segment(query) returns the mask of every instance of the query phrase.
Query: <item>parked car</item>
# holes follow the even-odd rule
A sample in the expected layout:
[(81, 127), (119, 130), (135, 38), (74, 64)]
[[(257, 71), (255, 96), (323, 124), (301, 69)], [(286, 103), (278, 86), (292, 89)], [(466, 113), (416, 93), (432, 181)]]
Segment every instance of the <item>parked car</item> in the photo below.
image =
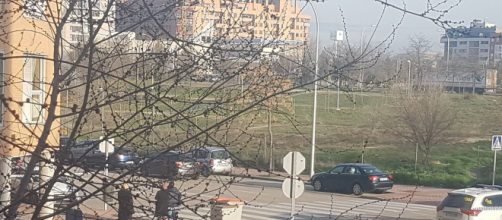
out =
[(498, 220), (502, 219), (502, 186), (482, 185), (478, 185), (473, 187), (455, 190), (448, 193), (448, 195), (437, 208), (437, 220)]
[[(75, 144), (71, 145), (66, 144), (61, 146), (60, 153), (59, 152), (62, 161), (68, 160), (74, 163), (79, 163), (83, 166), (93, 167), (98, 166), (104, 166), (105, 162), (106, 155), (99, 150), (99, 146), (100, 140), (89, 140), (87, 141), (75, 142)], [(125, 148), (115, 149), (115, 152), (109, 154), (109, 167), (113, 169), (114, 168), (127, 168), (139, 163), (140, 159), (137, 153)]]
[(192, 157), (198, 162), (201, 163), (201, 174), (205, 176), (209, 176), (211, 174), (230, 174), (233, 168), (233, 162), (228, 152), (224, 148), (218, 147), (202, 147), (192, 150), (191, 153)]
[(59, 151), (59, 155), (60, 155), (62, 159), (60, 160), (65, 160), (71, 162), (83, 162), (84, 157), (85, 157), (90, 154), (94, 151), (99, 151), (99, 145), (100, 141), (98, 140), (93, 140), (74, 142), (72, 144), (68, 144), (70, 140), (65, 140), (67, 141), (62, 142)]
[[(71, 203), (81, 199), (81, 195), (73, 184), (69, 183), (68, 178), (64, 176), (58, 176), (47, 198), (48, 201), (53, 201), (56, 209), (63, 208)], [(30, 159), (30, 156), (26, 156), (24, 157), (16, 157), (12, 158), (12, 164), (16, 164), (13, 167), (11, 177), (11, 184), (13, 192), (17, 190), (24, 175), (25, 170), (28, 163)], [(40, 186), (39, 167), (35, 167), (29, 183), (27, 187), (27, 193), (38, 188)], [(37, 193), (31, 193), (21, 201), (28, 204), (37, 204), (40, 200), (40, 195)]]
[[(115, 149), (115, 152), (109, 154), (108, 160), (108, 164), (109, 168), (113, 169), (117, 168), (122, 169), (131, 167), (140, 162), (140, 158), (138, 154), (128, 149), (123, 148), (121, 149)], [(97, 166), (101, 167), (105, 165), (106, 157), (105, 153), (103, 153), (97, 149), (92, 149), (91, 152), (83, 156), (82, 160), (86, 166), (94, 167), (98, 167)]]
[(152, 154), (144, 159), (141, 169), (142, 174), (146, 176), (158, 176), (164, 178), (179, 178), (190, 177), (194, 179), (198, 178), (200, 174), (200, 166), (198, 162), (193, 159), (190, 155), (186, 153), (182, 153), (178, 151), (168, 151), (170, 152)]
[(315, 191), (335, 191), (352, 193), (356, 195), (360, 195), (365, 192), (383, 192), (389, 190), (393, 187), (393, 176), (380, 170), (372, 165), (368, 164), (355, 163), (339, 164), (329, 171), (316, 174), (310, 179)]

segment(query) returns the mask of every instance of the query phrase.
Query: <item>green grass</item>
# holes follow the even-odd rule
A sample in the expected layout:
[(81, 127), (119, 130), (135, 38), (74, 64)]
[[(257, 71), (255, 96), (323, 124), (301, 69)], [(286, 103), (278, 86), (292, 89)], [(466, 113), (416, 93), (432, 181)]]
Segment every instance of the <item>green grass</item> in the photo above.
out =
[[(446, 94), (450, 99), (457, 115), (456, 122), (452, 130), (448, 132), (448, 139), (443, 143), (433, 147), (431, 160), (433, 164), (429, 166), (418, 165), (418, 179), (414, 171), (415, 148), (411, 144), (391, 135), (378, 123), (390, 100), (384, 93), (357, 92), (353, 93), (341, 93), (340, 98), (342, 110), (336, 111), (336, 92), (321, 91), (318, 96), (316, 150), (316, 170), (321, 171), (332, 167), (339, 163), (360, 161), (363, 140), (369, 140), (365, 154), (365, 161), (395, 174), (397, 183), (428, 185), (457, 188), (477, 182), (486, 182), (490, 180), (492, 159), (493, 155), (489, 149), (489, 139), (493, 133), (501, 133), (502, 115), (502, 96), (478, 95)], [(295, 95), (293, 111), (286, 115), (274, 114), (272, 127), (274, 151), (274, 163), (279, 171), (282, 166), (281, 158), (289, 151), (294, 150), (302, 152), (309, 161), (310, 157), (313, 93)], [(237, 155), (264, 168), (268, 166), (265, 151), (270, 152), (264, 143), (268, 140), (267, 113), (262, 111), (258, 114), (247, 114), (236, 120), (243, 123), (233, 125), (243, 129), (245, 121), (254, 117), (252, 128), (247, 132), (255, 137), (250, 141), (241, 139), (229, 141), (228, 145), (234, 148)], [(197, 123), (205, 127), (206, 122), (210, 125), (217, 122), (216, 113), (210, 113), (207, 118), (203, 118)], [(180, 99), (188, 99), (187, 89), (175, 91)], [(234, 128), (230, 133), (230, 139), (243, 131)], [(203, 88), (191, 89), (192, 94), (197, 97)], [(209, 98), (224, 96), (224, 90), (220, 93), (214, 94)], [(167, 133), (175, 133), (170, 127), (162, 128)], [(182, 104), (174, 102), (173, 107), (182, 108)], [(159, 104), (158, 109), (167, 110), (167, 106)], [(218, 114), (220, 119), (231, 112)]]
[[(379, 116), (385, 105), (389, 100), (382, 93), (356, 93), (356, 106), (351, 101), (352, 95), (340, 95), (342, 111), (336, 111), (336, 93), (329, 94), (329, 108), (326, 93), (320, 93), (318, 97), (317, 132), (316, 170), (321, 171), (332, 167), (339, 163), (360, 161), (363, 140), (367, 139), (368, 143), (365, 155), (365, 162), (371, 163), (383, 169), (396, 174), (398, 183), (415, 184), (457, 188), (466, 186), (478, 182), (486, 182), (491, 179), (492, 157), (489, 140), (494, 132), (499, 131), (502, 123), (502, 111), (499, 110), (502, 105), (502, 96), (448, 94), (457, 115), (456, 123), (449, 133), (446, 142), (433, 147), (431, 162), (435, 163), (427, 167), (423, 166), (420, 158), (418, 169), (418, 180), (414, 170), (415, 149), (410, 143), (385, 133), (385, 129), (377, 126), (371, 129), (375, 122), (380, 120)], [(281, 159), (289, 150), (297, 150), (303, 153), (306, 157), (310, 159), (310, 147), (313, 94), (302, 94), (295, 96), (294, 117), (298, 123), (294, 126), (279, 117), (275, 123), (273, 129), (276, 167), (281, 167)], [(259, 133), (266, 133), (266, 128), (254, 132)], [(497, 177), (502, 180), (502, 174)], [(419, 158), (424, 156), (419, 153)]]

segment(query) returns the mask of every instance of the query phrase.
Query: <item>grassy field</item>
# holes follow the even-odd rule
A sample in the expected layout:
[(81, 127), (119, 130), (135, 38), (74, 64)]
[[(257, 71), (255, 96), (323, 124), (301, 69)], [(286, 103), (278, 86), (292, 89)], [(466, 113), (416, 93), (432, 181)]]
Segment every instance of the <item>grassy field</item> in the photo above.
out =
[[(320, 171), (332, 167), (338, 163), (361, 161), (363, 140), (367, 139), (368, 143), (365, 151), (364, 162), (372, 163), (384, 169), (394, 173), (399, 177), (398, 182), (410, 184), (418, 184), (448, 187), (462, 187), (477, 182), (490, 182), (493, 154), (490, 150), (490, 139), (492, 134), (502, 133), (502, 96), (459, 94), (447, 94), (452, 102), (457, 115), (456, 123), (448, 134), (448, 139), (433, 148), (431, 166), (423, 166), (419, 154), (418, 181), (414, 172), (415, 148), (412, 144), (391, 135), (379, 123), (381, 113), (386, 110), (385, 105), (390, 99), (383, 93), (358, 93), (341, 95), (341, 111), (336, 111), (336, 93), (321, 92), (318, 101), (316, 170)], [(312, 122), (312, 94), (301, 94), (294, 97), (294, 112), (291, 117), (295, 119), (295, 123), (286, 122), (283, 116), (276, 116), (273, 126), (274, 147), (276, 166), (280, 168), (280, 158), (291, 150), (300, 151), (309, 159)], [(265, 127), (254, 131), (266, 136), (267, 131)], [(502, 180), (502, 174), (498, 177)]]
[[(457, 114), (456, 122), (443, 143), (434, 146), (430, 165), (425, 166), (420, 162), (423, 155), (419, 155), (418, 177), (414, 172), (415, 156), (415, 146), (388, 133), (388, 129), (382, 126), (382, 114), (386, 112), (391, 98), (384, 92), (367, 92), (341, 93), (340, 98), (341, 111), (336, 110), (336, 92), (320, 91), (318, 98), (316, 144), (317, 148), (316, 171), (328, 169), (339, 163), (361, 161), (364, 140), (368, 141), (364, 156), (364, 162), (371, 163), (395, 174), (399, 183), (452, 187), (462, 187), (477, 182), (490, 182), (493, 156), (489, 141), (492, 134), (502, 134), (502, 96), (461, 94), (447, 94)], [(308, 159), (310, 153), (312, 125), (313, 93), (301, 93), (293, 96), (293, 105), (290, 112), (274, 113), (272, 125), (273, 147), (273, 160), (277, 171), (282, 169), (281, 158), (291, 150), (301, 151)], [(230, 132), (224, 136), (225, 144), (233, 148), (236, 155), (251, 163), (267, 169), (270, 152), (270, 137), (267, 124), (267, 115), (264, 110), (243, 115), (230, 126)], [(203, 128), (211, 125), (233, 112), (218, 112), (199, 119), (196, 123)], [(190, 90), (193, 97), (185, 91), (177, 91), (177, 97), (187, 99), (199, 96), (200, 88)], [(184, 139), (184, 129), (173, 128), (167, 125), (158, 129), (167, 133), (177, 133)], [(170, 113), (167, 107), (160, 104), (156, 108)], [(185, 105), (174, 103), (173, 107), (182, 109)], [(214, 136), (223, 140), (221, 132)], [(249, 121), (253, 121), (251, 127), (247, 127)], [(500, 183), (502, 185), (502, 175), (499, 175)], [(125, 106), (117, 109), (128, 110)], [(89, 130), (96, 130), (93, 125)], [(204, 109), (194, 109), (194, 111), (201, 111)]]

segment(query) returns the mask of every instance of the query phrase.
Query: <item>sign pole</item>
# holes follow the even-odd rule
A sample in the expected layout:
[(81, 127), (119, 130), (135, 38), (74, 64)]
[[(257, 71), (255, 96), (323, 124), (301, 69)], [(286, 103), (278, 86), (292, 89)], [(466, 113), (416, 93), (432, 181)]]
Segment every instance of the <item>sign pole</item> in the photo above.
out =
[(492, 143), (491, 150), (494, 151), (493, 168), (492, 181), (492, 185), (495, 185), (496, 171), (496, 163), (497, 151), (498, 151), (502, 150), (502, 135), (493, 135), (492, 138)]
[(296, 168), (295, 166), (296, 152), (293, 152), (292, 156), (291, 169), (291, 195), (291, 220), (294, 220), (295, 204), (295, 200), (296, 194), (295, 190), (296, 186)]
[(494, 161), (493, 168), (492, 181), (492, 185), (495, 185), (496, 169), (496, 162), (497, 150), (495, 150), (494, 153), (494, 159), (493, 163)]
[[(108, 140), (105, 140), (105, 168), (104, 172), (105, 176), (105, 182), (103, 183), (107, 184), (108, 182), (108, 163), (109, 145)], [(107, 210), (107, 202), (106, 204), (107, 196), (109, 195), (106, 195), (107, 191), (106, 188), (108, 187), (105, 187), (103, 192), (104, 194), (104, 210)]]

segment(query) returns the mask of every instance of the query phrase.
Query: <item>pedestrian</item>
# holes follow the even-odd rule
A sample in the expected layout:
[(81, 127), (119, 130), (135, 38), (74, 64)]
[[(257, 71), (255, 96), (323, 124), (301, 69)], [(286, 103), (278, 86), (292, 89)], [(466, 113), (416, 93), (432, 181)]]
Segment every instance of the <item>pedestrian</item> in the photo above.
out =
[(118, 203), (119, 201), (118, 218), (120, 220), (131, 220), (134, 212), (133, 197), (131, 192), (127, 183), (123, 183), (119, 192), (118, 193)]
[(174, 209), (181, 205), (181, 194), (178, 189), (174, 186), (174, 182), (170, 181), (171, 182), (163, 182), (162, 187), (157, 193), (155, 197), (156, 201), (156, 207), (155, 216), (162, 218), (168, 217), (168, 219), (177, 220), (177, 211)]

